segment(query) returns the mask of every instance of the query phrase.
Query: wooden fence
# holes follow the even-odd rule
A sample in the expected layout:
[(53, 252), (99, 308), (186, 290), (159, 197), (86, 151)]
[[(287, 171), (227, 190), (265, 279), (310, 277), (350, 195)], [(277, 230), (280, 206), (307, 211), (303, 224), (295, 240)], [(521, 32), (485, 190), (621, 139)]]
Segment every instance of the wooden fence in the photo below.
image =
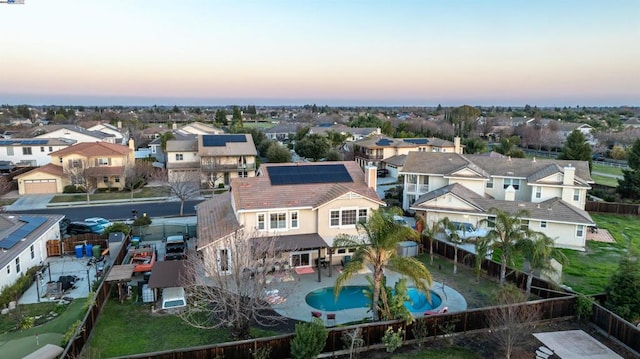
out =
[[(333, 328), (329, 330), (329, 335), (324, 348), (321, 357), (326, 358), (347, 354), (342, 338), (343, 334), (358, 327), (362, 329), (363, 347), (358, 350), (364, 352), (374, 349), (384, 348), (382, 338), (386, 329), (390, 326), (396, 330), (402, 327), (404, 335), (404, 341), (410, 343), (424, 340), (427, 338), (447, 334), (473, 332), (490, 328), (487, 318), (497, 310), (508, 306), (499, 306), (471, 310), (441, 315), (419, 318), (413, 323), (408, 325), (403, 321), (394, 321), (380, 322)], [(213, 358), (238, 359), (251, 358), (251, 352), (263, 347), (271, 347), (270, 358), (290, 358), (290, 343), (294, 337), (293, 333), (280, 336), (181, 349), (133, 355), (127, 355), (126, 358), (187, 359)], [(553, 320), (574, 316), (575, 296), (557, 298), (547, 299), (511, 305), (526, 307), (540, 312), (540, 321)], [(444, 332), (442, 324), (448, 324), (452, 327)], [(413, 330), (422, 327), (424, 331)]]
[(599, 303), (594, 303), (593, 308), (593, 314), (591, 319), (592, 323), (596, 326), (609, 337), (615, 339), (633, 350), (637, 353), (640, 353), (640, 329), (609, 310), (603, 307)]
[(585, 210), (589, 212), (606, 213), (616, 214), (623, 215), (640, 215), (640, 205), (634, 204), (617, 203), (607, 202), (587, 201), (585, 205)]
[[(96, 321), (103, 307), (110, 295), (113, 284), (108, 283), (103, 280), (96, 291), (93, 304), (91, 306), (70, 340), (60, 358), (77, 358), (88, 340), (93, 329)], [(127, 252), (127, 247), (130, 241), (130, 237), (126, 237), (119, 251), (114, 259), (113, 265), (118, 265), (122, 263)], [(109, 267), (103, 277), (106, 278), (112, 267)]]

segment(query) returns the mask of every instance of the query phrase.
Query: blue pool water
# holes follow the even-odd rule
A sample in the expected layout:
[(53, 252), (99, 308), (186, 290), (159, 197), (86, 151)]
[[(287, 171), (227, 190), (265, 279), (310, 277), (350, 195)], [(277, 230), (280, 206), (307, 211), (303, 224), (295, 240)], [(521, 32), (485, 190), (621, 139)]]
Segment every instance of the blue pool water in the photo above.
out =
[[(344, 286), (339, 294), (337, 300), (334, 300), (334, 296), (333, 287), (327, 287), (318, 289), (307, 294), (306, 299), (307, 304), (316, 309), (326, 311), (335, 311), (347, 309), (362, 308), (369, 308), (370, 302), (363, 291), (368, 289), (368, 286)], [(431, 302), (429, 302), (425, 294), (414, 287), (408, 288), (408, 294), (412, 301), (405, 302), (405, 306), (412, 312), (421, 312), (435, 308), (441, 305), (442, 301), (440, 297), (430, 290)]]

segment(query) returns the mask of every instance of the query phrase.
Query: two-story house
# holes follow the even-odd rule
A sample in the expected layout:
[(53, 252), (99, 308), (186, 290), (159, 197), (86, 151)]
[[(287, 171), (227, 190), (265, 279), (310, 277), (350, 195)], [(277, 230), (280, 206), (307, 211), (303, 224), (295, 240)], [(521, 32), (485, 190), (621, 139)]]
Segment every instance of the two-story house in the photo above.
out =
[(64, 141), (73, 141), (74, 143), (91, 142), (103, 142), (116, 143), (116, 136), (112, 134), (99, 131), (91, 131), (76, 125), (48, 125), (46, 126), (40, 126), (34, 130), (34, 134), (39, 134), (34, 138), (43, 138), (60, 139)]
[(429, 224), (445, 217), (477, 226), (481, 220), (489, 218), (486, 212), (493, 207), (514, 213), (521, 209), (529, 211), (526, 224), (529, 228), (543, 232), (556, 240), (556, 245), (563, 248), (585, 249), (586, 229), (594, 224), (588, 213), (584, 210), (587, 192), (592, 182), (587, 161), (525, 159), (476, 155), (464, 155), (449, 153), (409, 152), (401, 173), (404, 177), (403, 209), (422, 213)]
[(460, 143), (460, 138), (455, 138), (453, 142), (436, 138), (392, 138), (385, 136), (372, 136), (353, 143), (353, 148), (355, 160), (361, 167), (371, 164), (381, 168), (380, 161), (396, 156), (405, 155), (412, 151), (429, 152), (456, 153), (462, 153), (463, 148)]
[(255, 177), (257, 151), (250, 134), (220, 134), (218, 135), (199, 135), (196, 139), (180, 140), (168, 140), (166, 145), (168, 177), (172, 180), (187, 178), (191, 181), (197, 181), (204, 187), (212, 188), (221, 185), (229, 185), (230, 179), (238, 177)]
[(61, 241), (61, 236), (59, 224), (65, 215), (23, 214), (19, 215), (0, 213), (0, 289), (13, 284), (31, 268), (42, 263), (47, 257), (47, 241)]
[(333, 252), (329, 251), (335, 237), (341, 234), (358, 235), (356, 224), (360, 221), (368, 219), (374, 209), (384, 205), (376, 193), (376, 167), (367, 168), (366, 175), (354, 161), (344, 162), (263, 164), (257, 177), (231, 178), (231, 191), (214, 197), (198, 205), (198, 251), (205, 251), (203, 258), (218, 258), (224, 256), (231, 260), (232, 256), (227, 239), (241, 228), (258, 236), (277, 236), (278, 248), (287, 253), (289, 265), (293, 267), (312, 267), (318, 257), (325, 257), (336, 263), (351, 253), (349, 248), (340, 248)]
[(123, 189), (125, 184), (124, 175), (126, 166), (134, 163), (134, 147), (133, 140), (129, 140), (129, 146), (114, 144), (106, 142), (81, 143), (50, 153), (51, 163), (20, 175), (16, 177), (20, 194), (54, 193), (62, 193), (65, 186), (72, 184), (80, 184), (73, 177), (81, 175), (89, 181), (91, 188), (106, 188)]
[(93, 126), (87, 128), (88, 131), (96, 131), (112, 135), (114, 138), (114, 143), (119, 144), (127, 144), (129, 137), (128, 130), (122, 127), (122, 121), (117, 121), (116, 127), (108, 123), (100, 123)]
[(51, 158), (49, 154), (67, 147), (71, 145), (70, 143), (56, 139), (42, 138), (44, 139), (22, 138), (15, 138), (13, 139), (0, 139), (0, 157), (9, 161), (17, 165), (34, 166), (43, 166), (51, 162)]

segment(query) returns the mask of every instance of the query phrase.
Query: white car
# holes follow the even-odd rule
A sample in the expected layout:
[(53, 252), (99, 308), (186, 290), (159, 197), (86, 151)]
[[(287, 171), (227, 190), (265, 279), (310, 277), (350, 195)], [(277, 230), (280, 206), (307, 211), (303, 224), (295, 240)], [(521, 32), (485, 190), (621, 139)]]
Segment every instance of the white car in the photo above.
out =
[[(475, 239), (486, 236), (488, 233), (487, 229), (480, 229), (476, 228), (470, 223), (455, 222), (451, 222), (457, 229), (458, 238), (466, 240), (471, 239)], [(445, 229), (445, 234), (449, 237), (451, 233), (449, 229)]]
[(90, 218), (86, 218), (84, 221), (88, 223), (93, 223), (98, 225), (102, 227), (101, 228), (105, 229), (113, 224), (113, 223), (106, 219), (101, 217), (92, 217)]

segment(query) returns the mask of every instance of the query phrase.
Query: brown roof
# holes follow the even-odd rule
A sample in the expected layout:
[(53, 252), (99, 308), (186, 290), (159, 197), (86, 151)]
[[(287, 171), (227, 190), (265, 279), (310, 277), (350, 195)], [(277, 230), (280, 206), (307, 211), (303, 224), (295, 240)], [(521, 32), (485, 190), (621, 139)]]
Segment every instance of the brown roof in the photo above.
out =
[(221, 194), (215, 195), (210, 199), (198, 204), (197, 211), (198, 227), (197, 245), (198, 251), (217, 240), (232, 233), (241, 227), (236, 217), (231, 201), (231, 193), (227, 192)]
[(354, 182), (332, 183), (322, 183), (287, 185), (272, 185), (266, 168), (272, 166), (291, 165), (291, 163), (277, 164), (262, 164), (262, 176), (257, 177), (239, 178), (232, 179), (231, 184), (235, 207), (239, 211), (278, 208), (306, 207), (316, 208), (348, 192), (353, 192), (380, 204), (385, 204), (380, 199), (374, 189), (367, 186), (364, 179), (364, 173), (357, 163), (352, 161), (344, 162), (295, 163), (300, 166), (317, 166), (343, 164)]
[[(227, 142), (222, 146), (203, 146), (203, 135), (198, 136), (198, 142), (197, 144), (198, 152), (201, 157), (208, 156), (218, 157), (235, 156), (256, 156), (257, 152), (256, 147), (250, 134), (244, 134), (246, 140), (243, 142)], [(242, 136), (243, 134), (219, 134), (217, 135), (208, 135), (208, 137), (214, 137), (220, 139), (224, 139), (225, 137)]]
[(88, 157), (103, 156), (121, 156), (128, 155), (131, 151), (129, 147), (127, 146), (105, 142), (82, 142), (57, 151), (50, 153), (50, 156), (56, 156), (61, 157), (70, 154), (80, 154)]
[(60, 177), (64, 176), (64, 173), (62, 167), (50, 163), (46, 165), (16, 176), (16, 178), (20, 178), (29, 174), (40, 172), (48, 173), (49, 174)]
[(133, 273), (134, 267), (135, 269), (136, 264), (126, 264), (122, 265), (114, 265), (111, 269), (105, 281), (109, 282), (114, 281), (127, 281), (131, 280)]
[(173, 260), (171, 261), (159, 261), (154, 264), (149, 281), (149, 288), (157, 288), (180, 287), (182, 286), (181, 282), (184, 275), (186, 275), (185, 261), (181, 260)]
[(123, 175), (125, 170), (124, 166), (99, 166), (95, 167), (89, 167), (84, 171), (90, 176), (106, 176)]

